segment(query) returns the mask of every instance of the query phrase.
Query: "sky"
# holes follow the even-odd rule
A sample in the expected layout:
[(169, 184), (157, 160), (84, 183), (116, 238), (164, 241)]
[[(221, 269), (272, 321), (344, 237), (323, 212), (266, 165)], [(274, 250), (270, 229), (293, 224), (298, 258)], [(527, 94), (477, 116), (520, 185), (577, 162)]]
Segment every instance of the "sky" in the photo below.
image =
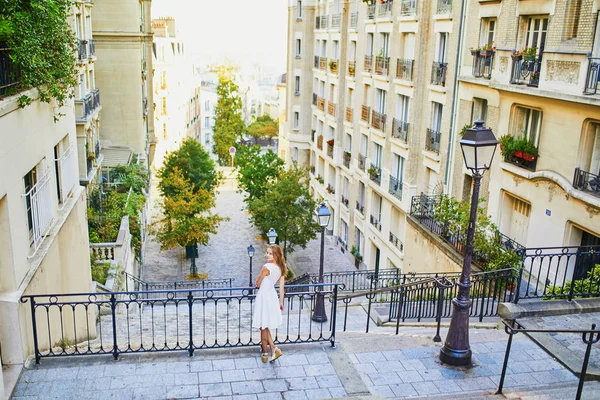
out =
[(152, 5), (152, 17), (171, 16), (176, 17), (176, 28), (185, 36), (188, 49), (194, 56), (194, 60), (202, 64), (228, 59), (239, 63), (256, 63), (275, 68), (278, 73), (284, 73), (286, 65), (287, 37), (287, 0), (153, 0)]

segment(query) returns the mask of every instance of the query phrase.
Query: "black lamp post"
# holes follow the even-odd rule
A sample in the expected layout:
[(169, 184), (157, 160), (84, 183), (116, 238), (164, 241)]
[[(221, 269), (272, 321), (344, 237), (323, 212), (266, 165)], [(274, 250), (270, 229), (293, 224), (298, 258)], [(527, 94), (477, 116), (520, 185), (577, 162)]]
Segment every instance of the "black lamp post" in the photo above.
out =
[(249, 287), (253, 288), (252, 269), (252, 259), (254, 255), (255, 251), (254, 247), (251, 245), (249, 245), (247, 249), (248, 255), (250, 260), (249, 275)]
[[(319, 279), (319, 283), (323, 284), (323, 274), (324, 252), (324, 238), (325, 228), (328, 226), (331, 215), (330, 211), (325, 204), (325, 202), (322, 202), (317, 209), (317, 214), (318, 222), (321, 227), (321, 245), (320, 256)], [(312, 319), (317, 322), (323, 322), (327, 321), (327, 316), (325, 312), (324, 297), (322, 293), (320, 293), (323, 287), (319, 287)]]
[(271, 227), (267, 234), (268, 240), (268, 244), (271, 245), (275, 244), (278, 236), (276, 231), (272, 228)]
[(481, 178), (484, 172), (490, 168), (498, 142), (491, 129), (483, 127), (483, 120), (477, 120), (472, 128), (467, 129), (463, 137), (459, 142), (461, 147), (466, 167), (471, 171), (474, 179), (466, 246), (462, 271), (458, 285), (457, 297), (453, 299), (453, 312), (449, 329), (445, 342), (441, 349), (439, 359), (444, 363), (457, 366), (470, 365), (472, 353), (469, 344), (469, 310), (471, 306), (470, 293), (470, 278), (473, 244)]

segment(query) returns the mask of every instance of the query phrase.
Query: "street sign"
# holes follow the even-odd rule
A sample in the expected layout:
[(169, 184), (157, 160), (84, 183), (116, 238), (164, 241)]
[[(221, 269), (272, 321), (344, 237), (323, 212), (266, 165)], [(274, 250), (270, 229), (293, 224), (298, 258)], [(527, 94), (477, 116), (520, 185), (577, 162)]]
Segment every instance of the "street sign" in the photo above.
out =
[(230, 147), (229, 151), (232, 156), (236, 153), (236, 148), (232, 146), (233, 147)]

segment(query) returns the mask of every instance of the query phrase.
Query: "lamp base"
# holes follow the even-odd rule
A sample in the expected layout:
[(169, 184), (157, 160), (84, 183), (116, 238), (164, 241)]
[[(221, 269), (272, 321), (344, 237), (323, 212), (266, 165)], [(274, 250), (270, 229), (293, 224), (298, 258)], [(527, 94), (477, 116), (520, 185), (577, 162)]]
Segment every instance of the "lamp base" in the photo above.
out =
[(472, 364), (472, 352), (470, 348), (463, 350), (458, 350), (450, 349), (447, 345), (443, 345), (440, 351), (439, 358), (442, 363), (455, 366), (466, 366)]
[(316, 322), (322, 323), (327, 321), (327, 315), (323, 313), (324, 314), (320, 314), (314, 313), (313, 314), (311, 319)]

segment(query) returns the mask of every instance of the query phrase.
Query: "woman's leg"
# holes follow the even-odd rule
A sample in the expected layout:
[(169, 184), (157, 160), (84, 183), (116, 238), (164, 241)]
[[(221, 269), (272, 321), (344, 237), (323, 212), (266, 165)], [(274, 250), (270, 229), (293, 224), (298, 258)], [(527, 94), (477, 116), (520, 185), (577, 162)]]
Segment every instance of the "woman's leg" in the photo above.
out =
[(262, 329), (260, 330), (261, 334), (261, 344), (262, 352), (264, 353), (268, 353), (267, 345), (268, 343), (267, 335), (269, 331), (267, 330), (269, 329)]
[(269, 329), (267, 328), (264, 329), (265, 333), (265, 340), (269, 345), (272, 353), (274, 351), (275, 347), (271, 333)]

